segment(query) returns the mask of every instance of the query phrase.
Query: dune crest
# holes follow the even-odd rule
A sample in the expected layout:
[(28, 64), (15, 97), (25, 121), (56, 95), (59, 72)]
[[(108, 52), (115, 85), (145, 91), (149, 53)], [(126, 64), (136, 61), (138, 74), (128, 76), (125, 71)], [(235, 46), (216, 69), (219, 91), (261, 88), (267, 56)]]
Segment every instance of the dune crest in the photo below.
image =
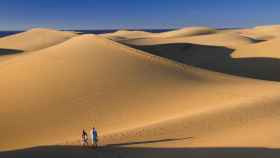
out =
[(256, 42), (252, 39), (247, 37), (242, 36), (236, 33), (221, 32), (217, 33), (197, 36), (184, 37), (164, 38), (156, 38), (152, 37), (139, 39), (135, 39), (117, 40), (119, 42), (129, 45), (141, 46), (165, 44), (183, 44), (181, 43), (190, 44), (196, 44), (212, 46), (221, 46), (229, 48), (236, 49), (240, 47), (252, 44)]
[(149, 37), (153, 35), (153, 33), (151, 33), (143, 31), (134, 31), (124, 30), (121, 30), (117, 31), (113, 33), (102, 34), (101, 36), (114, 40), (118, 41), (119, 40), (125, 40), (133, 38), (133, 39), (138, 38), (145, 38)]
[(267, 41), (251, 45), (245, 46), (247, 47), (242, 47), (241, 49), (237, 49), (237, 50), (233, 52), (232, 57), (239, 58), (259, 57), (266, 58), (272, 58), (279, 59), (280, 57), (279, 51), (278, 51), (280, 48), (279, 41), (280, 43), (280, 37), (278, 37)]
[(113, 33), (102, 34), (101, 36), (117, 41), (120, 41), (134, 39), (140, 39), (159, 38), (176, 38), (185, 37), (196, 36), (201, 35), (212, 34), (217, 32), (217, 30), (211, 28), (205, 27), (188, 27), (176, 30), (159, 33), (153, 33), (142, 31), (138, 31), (120, 30)]
[(49, 47), (60, 43), (65, 41), (77, 35), (77, 34), (71, 32), (52, 30), (54, 29), (36, 28), (35, 29), (31, 29), (25, 32), (13, 35), (0, 38), (0, 49), (11, 49), (25, 51), (25, 52), (30, 51), (34, 51)]
[(154, 35), (154, 37), (169, 38), (182, 37), (193, 36), (200, 35), (211, 34), (216, 32), (216, 30), (211, 28), (205, 27), (187, 27), (185, 28), (184, 28), (172, 31), (160, 33)]
[(261, 40), (265, 41), (266, 40), (270, 40), (275, 38), (280, 37), (280, 25), (267, 25), (265, 26), (258, 26), (250, 29), (246, 29), (239, 31), (244, 35), (253, 38), (257, 40)]

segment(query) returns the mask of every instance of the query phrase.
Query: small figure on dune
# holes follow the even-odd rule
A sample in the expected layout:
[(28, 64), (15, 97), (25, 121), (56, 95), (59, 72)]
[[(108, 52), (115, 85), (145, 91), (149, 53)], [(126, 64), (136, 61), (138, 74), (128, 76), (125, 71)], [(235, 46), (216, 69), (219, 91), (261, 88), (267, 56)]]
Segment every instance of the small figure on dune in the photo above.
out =
[(98, 147), (98, 137), (97, 130), (94, 128), (93, 127), (91, 131), (92, 141), (92, 145), (95, 145), (93, 146)]
[(87, 133), (83, 128), (81, 140), (81, 145), (84, 146), (88, 146), (88, 134)]

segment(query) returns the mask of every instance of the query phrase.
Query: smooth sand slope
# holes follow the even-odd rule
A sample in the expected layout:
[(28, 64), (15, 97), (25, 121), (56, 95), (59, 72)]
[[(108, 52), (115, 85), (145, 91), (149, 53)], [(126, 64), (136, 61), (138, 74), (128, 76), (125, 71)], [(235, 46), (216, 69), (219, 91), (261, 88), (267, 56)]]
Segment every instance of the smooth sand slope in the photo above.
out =
[(280, 44), (279, 46), (280, 41), (280, 37), (278, 37), (270, 40), (255, 44), (246, 46), (241, 49), (236, 50), (232, 55), (233, 57), (238, 58), (247, 58), (251, 57), (251, 58), (255, 57), (266, 58), (272, 58), (279, 59), (280, 57), (279, 48), (280, 50)]
[[(77, 135), (82, 127), (90, 127), (94, 124), (104, 133), (133, 128), (139, 126), (145, 126), (153, 122), (180, 116), (189, 111), (190, 107), (202, 109), (206, 105), (198, 99), (196, 104), (193, 98), (201, 97), (201, 93), (195, 93), (199, 89), (216, 89), (220, 86), (223, 92), (223, 84), (230, 86), (234, 80), (228, 79), (222, 75), (217, 75), (190, 67), (184, 68), (177, 64), (148, 54), (142, 54), (133, 49), (93, 35), (84, 35), (72, 39), (59, 45), (30, 54), (4, 64), (0, 65), (2, 77), (1, 111), (1, 128), (9, 130), (3, 132), (1, 139), (4, 143), (0, 146), (4, 148), (14, 148), (44, 144), (60, 143), (77, 139)], [(206, 103), (217, 103), (220, 97), (216, 94), (209, 98)], [(192, 100), (186, 100), (186, 94), (192, 95)], [(70, 131), (66, 137), (65, 131)], [(213, 86), (220, 80), (219, 84)]]
[(105, 37), (118, 42), (130, 45), (153, 45), (158, 44), (179, 43), (188, 43), (208, 45), (215, 46), (224, 46), (232, 48), (240, 47), (241, 46), (250, 44), (256, 42), (256, 40), (252, 38), (244, 36), (237, 30), (233, 31), (216, 30), (211, 28), (203, 27), (191, 27), (166, 32), (160, 33), (149, 33), (141, 31), (141, 32), (130, 31), (126, 31), (125, 34), (118, 31), (114, 33), (99, 35)]
[[(195, 36), (191, 37), (175, 38), (156, 38), (134, 39), (119, 41), (117, 41), (121, 43), (150, 53), (177, 61), (181, 63), (210, 70), (238, 76), (247, 77), (266, 80), (276, 81), (280, 80), (280, 76), (278, 75), (275, 76), (274, 72), (268, 71), (273, 65), (270, 64), (269, 61), (263, 61), (258, 59), (254, 59), (232, 58), (232, 53), (236, 50), (241, 50), (246, 47), (248, 47), (257, 43), (253, 40), (233, 32), (221, 32), (215, 34)], [(267, 67), (264, 69), (259, 69), (260, 65), (262, 67)]]
[(18, 55), (22, 55), (28, 52), (30, 52), (50, 47), (51, 46), (61, 43), (77, 35), (76, 33), (72, 32), (59, 31), (51, 29), (47, 29), (37, 28), (36, 29), (32, 29), (22, 33), (20, 33), (13, 35), (0, 38), (0, 63), (11, 59), (17, 57)]
[(188, 27), (184, 28), (172, 31), (160, 33), (154, 34), (154, 37), (171, 38), (178, 37), (182, 37), (193, 36), (202, 35), (211, 34), (216, 32), (216, 30), (211, 28), (205, 27)]
[[(279, 66), (280, 64), (277, 58), (273, 58), (277, 55), (277, 43), (279, 38), (275, 38), (267, 41), (262, 41), (247, 37), (240, 33), (243, 29), (239, 30), (218, 30), (214, 33), (203, 35), (185, 36), (170, 38), (160, 37), (154, 38), (154, 37), (135, 39), (118, 40), (117, 42), (160, 56), (167, 58), (189, 65), (223, 73), (244, 77), (248, 77), (256, 79), (275, 81), (280, 81), (280, 77), (274, 68)], [(177, 32), (176, 31), (165, 32), (165, 34)], [(177, 30), (179, 34), (182, 30)]]
[(211, 28), (205, 27), (186, 27), (188, 28), (184, 28), (176, 30), (166, 32), (158, 33), (153, 33), (142, 31), (138, 31), (120, 30), (113, 33), (109, 33), (103, 34), (101, 36), (117, 41), (127, 40), (132, 39), (137, 39), (156, 38), (173, 38), (186, 37), (202, 35), (211, 34), (216, 32), (217, 30)]
[(124, 30), (120, 30), (118, 31), (117, 31), (113, 33), (108, 33), (100, 35), (101, 36), (117, 41), (121, 40), (134, 39), (140, 38), (144, 38), (149, 37), (154, 35), (151, 33), (146, 32), (142, 31), (132, 31)]
[[(0, 48), (2, 49), (6, 49), (22, 51), (34, 51), (52, 46), (53, 45), (63, 42), (72, 37), (76, 36), (76, 34), (71, 32), (59, 31), (50, 29), (36, 28), (37, 29), (32, 29), (25, 32), (13, 35), (0, 38)], [(0, 52), (1, 54), (1, 49)]]
[(179, 43), (189, 43), (205, 45), (214, 46), (222, 46), (232, 48), (238, 48), (238, 47), (250, 44), (255, 43), (253, 40), (247, 37), (241, 36), (235, 33), (220, 32), (220, 33), (211, 34), (207, 35), (202, 35), (187, 37), (164, 38), (160, 37), (154, 38), (134, 39), (118, 41), (119, 42), (130, 45), (153, 45), (160, 44)]
[[(211, 157), (266, 157), (275, 158), (279, 155), (279, 151), (268, 148), (279, 148), (280, 144), (278, 140), (280, 127), (279, 125), (280, 115), (279, 99), (280, 83), (233, 76), (201, 69), (175, 62), (177, 57), (171, 60), (150, 54), (145, 51), (155, 54), (164, 50), (171, 53), (190, 49), (193, 54), (183, 60), (189, 61), (197, 59), (199, 63), (209, 59), (208, 53), (214, 55), (213, 62), (222, 62), (222, 58), (214, 59), (223, 56), (226, 51), (235, 49), (222, 46), (207, 46), (200, 44), (190, 44), (181, 46), (168, 45), (161, 46), (151, 44), (148, 48), (133, 48), (99, 36), (91, 35), (81, 35), (72, 38), (62, 43), (18, 57), (13, 60), (0, 64), (1, 89), (0, 102), (0, 127), (1, 131), (0, 140), (0, 150), (10, 150), (38, 146), (34, 148), (7, 152), (0, 152), (0, 157), (15, 157), (19, 156), (36, 157), (121, 157), (194, 157), (202, 158)], [(95, 150), (68, 146), (78, 144), (81, 129), (96, 126), (101, 134), (101, 143), (106, 148)], [(55, 145), (56, 143), (65, 146), (37, 147), (42, 145)], [(212, 35), (200, 35), (196, 37), (211, 36)]]
[(244, 29), (240, 30), (240, 33), (245, 36), (247, 36), (253, 38), (257, 40), (269, 40), (275, 38), (280, 37), (280, 25), (267, 25), (265, 26), (258, 26), (254, 28), (248, 29)]
[(99, 36), (105, 37), (112, 40), (124, 43), (128, 43), (132, 44), (132, 43), (136, 44), (140, 44), (147, 43), (152, 44), (160, 40), (162, 42), (163, 39), (167, 40), (171, 40), (175, 38), (183, 38), (195, 36), (213, 34), (217, 32), (217, 30), (211, 28), (205, 27), (186, 27), (188, 28), (184, 28), (176, 30), (159, 33), (154, 33), (142, 31), (136, 31), (122, 30), (111, 33), (102, 34)]

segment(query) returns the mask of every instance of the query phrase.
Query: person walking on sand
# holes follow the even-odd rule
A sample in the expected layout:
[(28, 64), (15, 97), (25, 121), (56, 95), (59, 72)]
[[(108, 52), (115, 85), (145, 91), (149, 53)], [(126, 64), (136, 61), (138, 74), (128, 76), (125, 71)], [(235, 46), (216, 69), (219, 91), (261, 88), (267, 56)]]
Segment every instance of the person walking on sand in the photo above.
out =
[(87, 132), (83, 129), (81, 139), (81, 145), (84, 146), (88, 146), (88, 136)]
[(93, 127), (91, 131), (92, 141), (92, 145), (95, 145), (93, 146), (98, 147), (98, 137), (97, 130), (94, 128)]

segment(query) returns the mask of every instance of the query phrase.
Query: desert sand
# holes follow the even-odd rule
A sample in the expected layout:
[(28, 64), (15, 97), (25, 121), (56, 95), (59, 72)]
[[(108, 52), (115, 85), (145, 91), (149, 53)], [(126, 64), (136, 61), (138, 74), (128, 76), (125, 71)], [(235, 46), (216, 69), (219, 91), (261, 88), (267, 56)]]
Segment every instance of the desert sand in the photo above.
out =
[(262, 40), (267, 40), (279, 37), (280, 35), (280, 25), (267, 25), (263, 26), (258, 26), (254, 28), (250, 29), (241, 29), (240, 32), (242, 34), (249, 37), (254, 38), (254, 39), (264, 41)]
[[(279, 157), (280, 138), (280, 104), (280, 76), (277, 67), (280, 63), (277, 52), (279, 37), (265, 38), (264, 34), (271, 34), (271, 30), (278, 30), (273, 26), (265, 26), (265, 30), (257, 28), (233, 30), (220, 30), (204, 27), (197, 27), (185, 28), (162, 33), (152, 33), (141, 31), (118, 31), (114, 33), (99, 35), (81, 35), (71, 32), (66, 32), (48, 29), (34, 29), (16, 35), (0, 38), (0, 54), (0, 75), (1, 79), (0, 104), (0, 157), (10, 158), (15, 157), (41, 157), (45, 158), (64, 157), (159, 157), (176, 157), (214, 158), (221, 157), (234, 158), (238, 157), (273, 158)], [(100, 135), (100, 142), (101, 148), (97, 149), (80, 147), (80, 135), (83, 128), (89, 131), (91, 127), (96, 127)]]
[(60, 31), (50, 29), (40, 28), (35, 28), (37, 29), (32, 29), (22, 33), (20, 33), (13, 35), (0, 38), (0, 52), (1, 56), (0, 58), (0, 62), (13, 58), (16, 56), (24, 54), (24, 53), (43, 49), (63, 42), (77, 35), (77, 33)]

